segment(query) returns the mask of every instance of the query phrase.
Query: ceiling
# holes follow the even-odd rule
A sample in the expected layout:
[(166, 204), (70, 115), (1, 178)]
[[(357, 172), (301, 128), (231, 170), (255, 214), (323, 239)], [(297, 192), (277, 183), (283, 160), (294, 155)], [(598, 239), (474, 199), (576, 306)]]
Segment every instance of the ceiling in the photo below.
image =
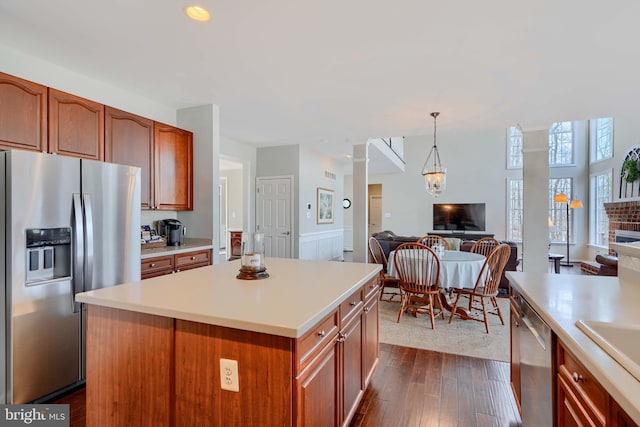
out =
[(451, 2), (426, 0), (258, 1), (203, 0), (198, 3), (212, 11), (213, 19), (205, 24), (189, 20), (183, 12), (187, 0), (0, 0), (0, 43), (176, 109), (212, 103), (220, 106), (221, 134), (257, 146), (289, 144), (311, 144), (340, 158), (352, 151), (351, 145), (375, 137), (431, 134), (433, 123), (428, 113), (439, 110), (438, 136), (454, 128), (479, 129), (547, 124), (558, 121), (637, 113), (640, 96), (640, 2), (633, 0), (604, 2), (600, 0), (529, 1), (497, 0)]

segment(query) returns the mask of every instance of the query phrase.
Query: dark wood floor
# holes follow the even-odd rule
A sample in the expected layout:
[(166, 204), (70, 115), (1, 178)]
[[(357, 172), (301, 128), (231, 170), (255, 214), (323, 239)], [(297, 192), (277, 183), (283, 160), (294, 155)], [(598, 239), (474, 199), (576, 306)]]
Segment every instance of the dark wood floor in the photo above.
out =
[[(380, 360), (375, 373), (352, 422), (350, 427), (425, 426), (442, 427), (505, 426), (513, 427), (522, 425), (509, 384), (509, 363), (481, 359), (397, 346), (381, 343), (380, 348)], [(71, 404), (71, 427), (85, 427), (85, 390), (80, 390), (54, 402)]]

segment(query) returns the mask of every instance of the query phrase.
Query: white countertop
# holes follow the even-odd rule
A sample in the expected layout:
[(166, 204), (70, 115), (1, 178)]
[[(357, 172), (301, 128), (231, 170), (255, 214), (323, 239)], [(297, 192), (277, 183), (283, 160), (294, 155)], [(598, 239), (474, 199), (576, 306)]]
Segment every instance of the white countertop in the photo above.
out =
[(300, 337), (316, 323), (339, 305), (350, 294), (379, 273), (381, 265), (372, 264), (326, 261), (311, 261), (277, 258), (266, 258), (265, 265), (270, 278), (259, 280), (241, 280), (236, 278), (240, 265), (240, 260), (210, 266), (78, 294), (75, 298), (80, 302), (150, 314), (294, 338)]
[(505, 273), (512, 284), (547, 323), (559, 338), (577, 357), (636, 423), (640, 423), (640, 382), (612, 358), (574, 324), (578, 320), (592, 320), (636, 324), (640, 324), (640, 281), (633, 284), (619, 281), (617, 277), (509, 272)]
[(145, 259), (159, 256), (172, 255), (194, 251), (211, 249), (213, 248), (212, 239), (192, 238), (185, 238), (184, 244), (177, 246), (166, 246), (157, 248), (145, 249), (143, 244), (141, 247), (141, 259)]

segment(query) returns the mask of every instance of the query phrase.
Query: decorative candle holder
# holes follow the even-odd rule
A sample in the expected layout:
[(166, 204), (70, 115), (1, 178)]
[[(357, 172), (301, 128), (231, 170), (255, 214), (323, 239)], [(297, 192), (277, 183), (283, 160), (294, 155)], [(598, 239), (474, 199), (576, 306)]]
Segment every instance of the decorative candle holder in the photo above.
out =
[(252, 234), (243, 232), (241, 244), (242, 252), (240, 273), (236, 276), (238, 279), (251, 280), (256, 280), (268, 278), (269, 276), (264, 265), (264, 234), (257, 232)]

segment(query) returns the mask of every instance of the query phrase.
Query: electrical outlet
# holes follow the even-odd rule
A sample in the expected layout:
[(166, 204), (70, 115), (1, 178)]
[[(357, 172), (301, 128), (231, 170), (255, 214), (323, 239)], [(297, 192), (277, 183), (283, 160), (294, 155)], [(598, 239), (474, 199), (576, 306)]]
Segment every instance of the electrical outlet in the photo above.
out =
[(237, 360), (223, 359), (222, 357), (220, 360), (220, 370), (221, 388), (224, 390), (239, 392), (238, 368), (238, 364)]

